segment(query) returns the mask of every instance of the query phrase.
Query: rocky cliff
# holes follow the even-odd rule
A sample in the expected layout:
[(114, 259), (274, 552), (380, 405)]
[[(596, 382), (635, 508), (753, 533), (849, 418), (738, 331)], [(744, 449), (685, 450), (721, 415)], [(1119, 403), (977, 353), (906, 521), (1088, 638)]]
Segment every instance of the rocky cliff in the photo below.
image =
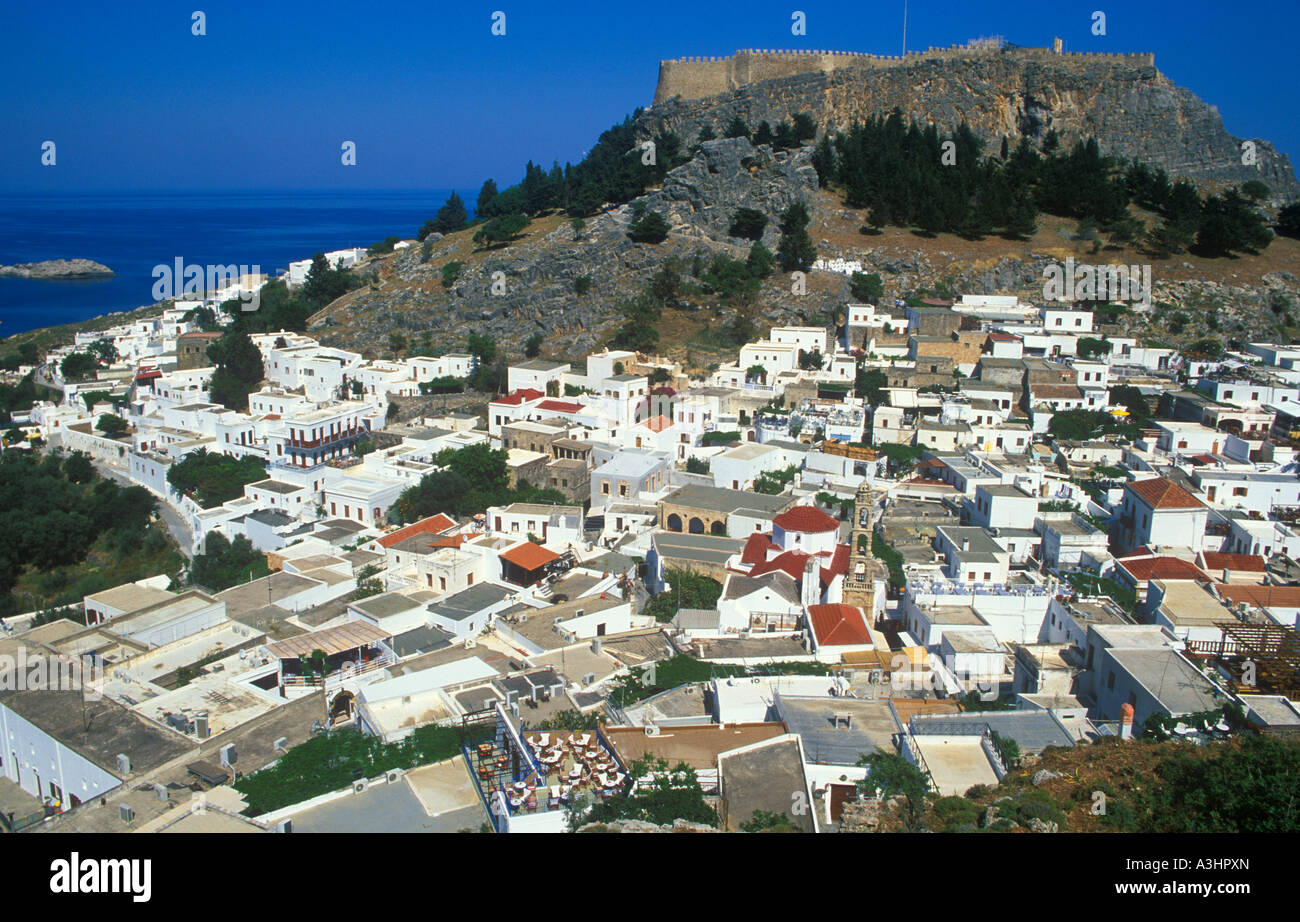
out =
[[(1266, 140), (1236, 138), (1228, 133), (1217, 110), (1157, 71), (1149, 55), (1060, 55), (1045, 49), (1002, 49), (996, 50), (937, 49), (893, 59), (859, 55), (794, 55), (739, 53), (728, 60), (663, 62), (655, 105), (641, 114), (644, 133), (671, 128), (689, 142), (708, 124), (720, 136), (734, 115), (755, 126), (765, 119), (773, 125), (802, 111), (812, 114), (821, 129), (841, 130), (858, 121), (899, 108), (908, 116), (950, 132), (964, 121), (996, 151), (1004, 135), (1013, 146), (1023, 136), (1038, 144), (1055, 128), (1064, 144), (1095, 135), (1104, 153), (1143, 160), (1203, 185), (1237, 184), (1254, 178), (1265, 182), (1278, 202), (1300, 196), (1300, 187), (1288, 157)], [(692, 100), (691, 94), (719, 89), (719, 93)]]

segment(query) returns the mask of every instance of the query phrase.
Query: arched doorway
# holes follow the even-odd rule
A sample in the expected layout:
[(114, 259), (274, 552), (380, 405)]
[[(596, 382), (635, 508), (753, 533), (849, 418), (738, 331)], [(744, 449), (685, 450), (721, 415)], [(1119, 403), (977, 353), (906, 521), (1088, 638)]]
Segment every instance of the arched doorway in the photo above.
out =
[(682, 532), (682, 519), (677, 513), (671, 513), (666, 520), (666, 526), (669, 531), (676, 532)]
[(719, 520), (713, 522), (710, 527), (710, 533), (714, 535), (725, 535), (726, 531), (726, 526), (724, 521)]
[(698, 517), (691, 517), (689, 524), (689, 532), (693, 534), (703, 534), (705, 531), (705, 527), (703, 521)]

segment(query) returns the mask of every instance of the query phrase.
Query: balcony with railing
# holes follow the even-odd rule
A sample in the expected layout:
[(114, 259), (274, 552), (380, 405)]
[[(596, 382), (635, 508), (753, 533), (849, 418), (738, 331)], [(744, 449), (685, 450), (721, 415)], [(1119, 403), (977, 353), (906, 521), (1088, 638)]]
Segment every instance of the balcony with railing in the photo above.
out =
[(345, 428), (333, 433), (326, 433), (318, 438), (309, 440), (295, 437), (285, 439), (285, 451), (293, 454), (334, 450), (347, 447), (368, 436), (370, 430), (363, 425), (356, 425)]

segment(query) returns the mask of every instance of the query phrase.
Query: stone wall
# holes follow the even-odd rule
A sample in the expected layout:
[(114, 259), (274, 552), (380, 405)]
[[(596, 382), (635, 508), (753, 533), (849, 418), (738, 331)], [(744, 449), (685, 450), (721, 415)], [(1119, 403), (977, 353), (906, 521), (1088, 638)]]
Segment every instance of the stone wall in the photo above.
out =
[(905, 66), (919, 60), (965, 60), (1007, 53), (1029, 60), (1049, 56), (1066, 60), (1087, 59), (1107, 59), (1123, 63), (1154, 66), (1154, 54), (1057, 53), (1048, 48), (1003, 49), (991, 44), (972, 43), (941, 48), (933, 46), (924, 51), (915, 51), (902, 55), (890, 55), (820, 50), (767, 50), (745, 49), (726, 57), (688, 57), (661, 61), (654, 100), (656, 104), (676, 96), (689, 100), (718, 95), (754, 83), (811, 73), (829, 73), (845, 68), (878, 70)]
[[(707, 124), (719, 136), (737, 115), (753, 128), (766, 119), (773, 126), (803, 111), (815, 118), (819, 132), (841, 130), (899, 107), (905, 116), (949, 134), (965, 123), (986, 142), (986, 151), (996, 153), (1003, 136), (1014, 146), (1022, 137), (1039, 146), (1053, 129), (1065, 148), (1086, 137), (1096, 137), (1104, 154), (1141, 160), (1164, 169), (1173, 177), (1218, 186), (1258, 179), (1270, 187), (1274, 205), (1296, 197), (1300, 191), (1290, 160), (1265, 139), (1239, 139), (1228, 133), (1217, 110), (1187, 89), (1177, 86), (1154, 67), (1154, 55), (1057, 54), (1047, 49), (976, 50), (961, 48), (915, 53), (897, 58), (821, 53), (738, 52), (727, 59), (663, 61), (655, 105), (641, 114), (638, 128), (646, 135), (670, 129), (690, 144)], [(1253, 142), (1256, 164), (1243, 163), (1244, 142)]]

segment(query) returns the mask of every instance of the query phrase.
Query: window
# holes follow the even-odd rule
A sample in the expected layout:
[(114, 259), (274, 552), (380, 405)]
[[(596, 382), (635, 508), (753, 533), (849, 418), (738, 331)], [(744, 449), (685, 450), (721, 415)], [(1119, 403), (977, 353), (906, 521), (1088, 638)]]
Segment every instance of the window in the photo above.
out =
[(610, 491), (610, 484), (608, 480), (602, 481), (601, 490), (602, 495), (609, 495)]
[(1233, 496), (1246, 496), (1248, 488), (1244, 487), (1237, 487), (1233, 489)]
[(1108, 672), (1108, 679), (1107, 686), (1108, 690), (1113, 690), (1115, 681), (1115, 675), (1113, 671)]

